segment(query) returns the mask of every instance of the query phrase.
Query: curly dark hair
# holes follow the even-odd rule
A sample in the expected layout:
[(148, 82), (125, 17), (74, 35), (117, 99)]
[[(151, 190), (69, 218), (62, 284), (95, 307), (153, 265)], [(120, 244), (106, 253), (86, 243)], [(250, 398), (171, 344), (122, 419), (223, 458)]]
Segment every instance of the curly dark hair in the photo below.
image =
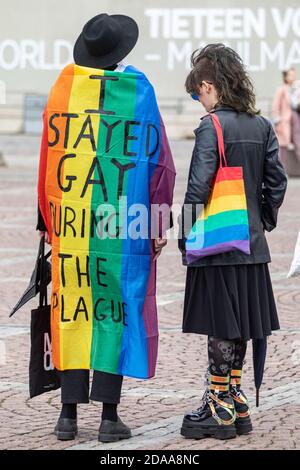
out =
[(239, 55), (232, 49), (219, 42), (215, 44), (209, 44), (203, 48), (195, 50), (191, 57), (191, 62), (192, 68), (185, 82), (185, 88), (188, 93), (199, 93), (198, 88), (203, 80), (213, 83), (217, 91), (219, 99), (218, 103), (231, 106), (238, 112), (245, 112), (252, 116), (261, 113), (255, 106), (256, 99), (252, 82)]

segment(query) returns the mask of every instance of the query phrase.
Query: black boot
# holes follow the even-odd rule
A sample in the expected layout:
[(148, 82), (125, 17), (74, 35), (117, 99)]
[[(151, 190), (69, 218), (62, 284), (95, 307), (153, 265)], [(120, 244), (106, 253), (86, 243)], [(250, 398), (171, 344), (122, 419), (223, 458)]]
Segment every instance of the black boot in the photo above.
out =
[(114, 442), (118, 441), (122, 439), (127, 439), (131, 437), (131, 431), (128, 426), (127, 427), (118, 416), (117, 421), (111, 421), (107, 419), (103, 419), (100, 426), (99, 430), (98, 441), (103, 442)]
[(77, 403), (63, 403), (60, 415), (54, 430), (54, 434), (56, 435), (58, 440), (71, 440), (75, 439), (75, 437), (78, 431), (77, 426)]
[(233, 400), (236, 414), (236, 418), (235, 425), (237, 434), (241, 435), (250, 433), (253, 429), (250, 416), (250, 411), (247, 398), (243, 391), (242, 391), (240, 387), (242, 370), (231, 370), (230, 390), (230, 394)]
[(230, 392), (232, 398), (233, 398), (236, 414), (236, 418), (235, 425), (237, 434), (240, 435), (247, 434), (253, 430), (250, 416), (250, 412), (247, 398), (242, 390), (235, 387), (231, 387)]
[(187, 438), (200, 439), (207, 437), (213, 437), (217, 439), (228, 439), (236, 437), (236, 429), (234, 424), (235, 420), (235, 413), (233, 400), (228, 391), (217, 393), (208, 389), (204, 394), (203, 399), (203, 405), (195, 411), (193, 411), (185, 415), (180, 434)]
[(77, 424), (77, 420), (76, 419), (68, 418), (59, 418), (54, 430), (54, 434), (56, 435), (58, 440), (74, 440), (78, 432)]

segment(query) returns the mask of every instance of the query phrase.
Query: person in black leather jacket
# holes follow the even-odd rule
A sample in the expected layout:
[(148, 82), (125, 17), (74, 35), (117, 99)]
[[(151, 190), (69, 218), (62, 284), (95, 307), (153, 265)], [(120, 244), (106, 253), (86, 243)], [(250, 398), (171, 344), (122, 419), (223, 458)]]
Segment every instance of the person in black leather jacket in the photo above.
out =
[[(261, 116), (255, 107), (255, 96), (252, 83), (238, 54), (222, 44), (211, 44), (199, 51), (195, 51), (192, 56), (192, 69), (186, 80), (186, 90), (192, 97), (200, 102), (209, 113), (216, 113), (222, 126), (228, 166), (243, 167), (250, 236), (250, 255), (237, 250), (203, 257), (189, 264), (187, 270), (183, 322), (183, 332), (203, 334), (208, 335), (208, 357), (209, 361), (207, 387), (202, 406), (184, 417), (181, 434), (194, 439), (209, 436), (223, 439), (250, 432), (252, 428), (247, 398), (240, 388), (243, 363), (248, 339), (264, 339), (279, 327), (277, 312), (267, 263), (271, 260), (265, 232), (273, 230), (277, 223), (278, 210), (283, 201), (287, 185), (287, 176), (278, 157), (279, 146), (274, 130), (269, 120)], [(199, 214), (195, 213), (196, 205), (207, 204), (219, 163), (217, 136), (211, 118), (207, 115), (202, 118), (199, 126), (195, 131), (195, 144), (192, 156), (182, 214), (182, 225), (183, 237), (178, 240), (183, 259), (183, 264), (187, 265), (184, 243), (188, 233), (184, 223), (185, 207), (194, 207), (194, 221)]]

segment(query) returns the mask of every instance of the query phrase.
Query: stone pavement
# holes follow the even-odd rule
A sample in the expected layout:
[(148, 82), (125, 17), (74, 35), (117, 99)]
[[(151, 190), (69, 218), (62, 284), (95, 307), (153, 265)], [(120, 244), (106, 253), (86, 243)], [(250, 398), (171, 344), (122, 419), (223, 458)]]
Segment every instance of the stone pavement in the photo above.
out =
[[(8, 313), (26, 286), (31, 273), (37, 249), (38, 238), (35, 232), (36, 212), (36, 166), (39, 142), (35, 137), (10, 137), (0, 136), (0, 149), (4, 154), (9, 166), (0, 169), (0, 343), (1, 374), (0, 389), (0, 449), (172, 449), (300, 449), (300, 426), (298, 417), (300, 409), (300, 329), (299, 324), (300, 278), (286, 279), (300, 223), (300, 179), (291, 179), (286, 200), (280, 214), (278, 229), (267, 236), (272, 252), (271, 272), (278, 306), (282, 329), (272, 335), (269, 341), (267, 362), (261, 396), (261, 407), (253, 409), (254, 432), (250, 435), (223, 442), (207, 439), (201, 441), (185, 440), (180, 436), (179, 431), (184, 412), (199, 405), (203, 390), (203, 372), (206, 366), (206, 337), (181, 333), (181, 323), (185, 270), (182, 266), (175, 241), (170, 241), (160, 259), (158, 271), (158, 295), (160, 338), (159, 357), (156, 377), (150, 381), (125, 379), (123, 397), (119, 410), (121, 416), (133, 429), (133, 438), (125, 442), (110, 444), (99, 444), (96, 439), (100, 416), (100, 408), (98, 402), (79, 406), (79, 436), (74, 442), (58, 442), (52, 433), (60, 408), (60, 391), (48, 393), (30, 400), (28, 395), (29, 325), (30, 310), (37, 302), (32, 301), (12, 318), (8, 319)], [(192, 148), (192, 141), (177, 141), (172, 143), (178, 174), (175, 201), (180, 202), (185, 188), (185, 179)], [(249, 344), (244, 377), (244, 387), (253, 404), (254, 393), (251, 348)]]

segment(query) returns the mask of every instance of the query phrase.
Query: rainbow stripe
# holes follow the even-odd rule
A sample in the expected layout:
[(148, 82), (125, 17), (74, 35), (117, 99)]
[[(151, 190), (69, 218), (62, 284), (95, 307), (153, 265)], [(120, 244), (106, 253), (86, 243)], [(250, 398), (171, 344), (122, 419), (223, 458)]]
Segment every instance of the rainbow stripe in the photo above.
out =
[(247, 206), (244, 184), (242, 167), (226, 167), (219, 167), (213, 186), (209, 201), (197, 219), (186, 241), (186, 251), (188, 264), (203, 257), (235, 250), (239, 250), (250, 255), (250, 241)]
[[(175, 174), (174, 165), (152, 87), (144, 74), (130, 65), (121, 72), (92, 69), (71, 64), (63, 70), (51, 91), (44, 115), (44, 129), (41, 150), (38, 187), (40, 208), (51, 238), (52, 250), (52, 280), (51, 325), (53, 363), (58, 370), (77, 369), (92, 369), (141, 378), (148, 378), (154, 376), (157, 354), (158, 333), (155, 291), (155, 277), (156, 263), (152, 261), (152, 244), (150, 239), (134, 239), (126, 237), (99, 238), (96, 228), (101, 219), (97, 214), (99, 204), (108, 203), (118, 211), (117, 227), (127, 227), (131, 220), (126, 211), (134, 203), (144, 204), (149, 210), (152, 200), (171, 205)], [(129, 167), (121, 175), (119, 165)], [(158, 189), (156, 182), (160, 180), (166, 183)], [(102, 77), (111, 77), (106, 82)], [(127, 207), (123, 200), (127, 196)], [(111, 132), (109, 141), (108, 128)]]

